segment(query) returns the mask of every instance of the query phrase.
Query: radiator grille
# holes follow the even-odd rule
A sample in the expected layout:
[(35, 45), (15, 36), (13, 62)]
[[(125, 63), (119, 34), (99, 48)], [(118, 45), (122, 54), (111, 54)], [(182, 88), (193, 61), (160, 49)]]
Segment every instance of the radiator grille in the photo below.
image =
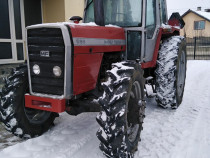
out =
[[(65, 47), (61, 29), (57, 28), (36, 28), (34, 29), (29, 29), (27, 33), (29, 62), (31, 78), (32, 92), (37, 93), (56, 95), (63, 95), (64, 93), (64, 75), (65, 69), (64, 71), (65, 57)], [(62, 71), (62, 75), (60, 77), (56, 77), (53, 73), (53, 66), (57, 66), (61, 67)], [(41, 71), (39, 75), (34, 74), (33, 71), (33, 67), (35, 64), (39, 65)], [(49, 56), (48, 57), (44, 56), (41, 56), (41, 51), (48, 52), (49, 52)]]

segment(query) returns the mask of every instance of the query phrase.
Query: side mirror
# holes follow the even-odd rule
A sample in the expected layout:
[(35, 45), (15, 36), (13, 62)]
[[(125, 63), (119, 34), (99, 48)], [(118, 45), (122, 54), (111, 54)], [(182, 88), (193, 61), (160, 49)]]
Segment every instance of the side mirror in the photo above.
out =
[(82, 20), (84, 20), (79, 16), (74, 16), (69, 19), (70, 20), (77, 24)]

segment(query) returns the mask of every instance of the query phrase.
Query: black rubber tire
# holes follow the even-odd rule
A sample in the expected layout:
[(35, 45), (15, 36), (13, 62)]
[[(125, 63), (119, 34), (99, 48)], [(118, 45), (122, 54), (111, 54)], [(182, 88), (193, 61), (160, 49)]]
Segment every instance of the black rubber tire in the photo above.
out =
[[(123, 62), (121, 63), (112, 64), (112, 70), (107, 71), (107, 81), (102, 84), (104, 91), (103, 96), (99, 100), (100, 105), (101, 103), (102, 110), (99, 114), (96, 119), (101, 127), (97, 132), (97, 136), (100, 141), (100, 148), (104, 154), (106, 156), (110, 158), (133, 158), (134, 153), (137, 149), (140, 138), (140, 134), (143, 128), (142, 126), (145, 115), (145, 103), (144, 99), (145, 95), (144, 88), (145, 80), (143, 77), (143, 71), (139, 63), (133, 62)], [(128, 124), (132, 123), (136, 127), (136, 133), (131, 142), (128, 133)], [(133, 93), (133, 89), (135, 91), (134, 83), (139, 85), (138, 98), (137, 97), (137, 93)], [(131, 92), (135, 97), (131, 98)]]
[[(58, 115), (55, 113), (51, 113), (50, 112), (49, 117), (45, 118), (45, 121), (38, 123), (31, 123), (31, 122), (26, 115), (25, 101), (24, 96), (25, 94), (28, 90), (28, 78), (27, 67), (26, 65), (22, 65), (18, 67), (13, 71), (13, 72), (5, 81), (5, 85), (2, 90), (1, 96), (0, 109), (0, 113), (2, 120), (3, 123), (8, 131), (21, 138), (29, 138), (38, 136), (42, 134), (50, 128), (53, 124), (54, 119)], [(34, 110), (33, 112), (39, 111), (37, 110), (31, 109), (29, 110)]]
[[(173, 36), (163, 41), (163, 42), (160, 49), (158, 58), (156, 72), (155, 70), (156, 76), (156, 91), (157, 93), (156, 100), (159, 106), (166, 108), (170, 106), (174, 109), (178, 108), (179, 106), (182, 102), (184, 92), (186, 73), (186, 65), (187, 61), (186, 54), (186, 43), (184, 37), (178, 36)], [(183, 84), (179, 85), (178, 80), (182, 75)], [(180, 63), (181, 65), (182, 63), (182, 67), (180, 67), (183, 72), (179, 73), (180, 69), (179, 68)], [(178, 88), (182, 88), (179, 91)]]

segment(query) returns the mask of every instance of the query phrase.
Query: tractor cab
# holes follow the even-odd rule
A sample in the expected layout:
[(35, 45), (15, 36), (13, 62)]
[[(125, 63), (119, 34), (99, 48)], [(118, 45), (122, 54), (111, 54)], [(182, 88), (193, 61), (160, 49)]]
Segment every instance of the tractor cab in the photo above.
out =
[(163, 24), (167, 24), (168, 22), (166, 3), (166, 0), (87, 0), (86, 5), (84, 17), (84, 22), (86, 23), (90, 22), (94, 22), (98, 25), (102, 26), (109, 25), (114, 25), (125, 28), (125, 33), (127, 45), (126, 54), (128, 60), (140, 59), (140, 61), (145, 63), (153, 60), (153, 56), (155, 49), (156, 42), (159, 34), (161, 25)]

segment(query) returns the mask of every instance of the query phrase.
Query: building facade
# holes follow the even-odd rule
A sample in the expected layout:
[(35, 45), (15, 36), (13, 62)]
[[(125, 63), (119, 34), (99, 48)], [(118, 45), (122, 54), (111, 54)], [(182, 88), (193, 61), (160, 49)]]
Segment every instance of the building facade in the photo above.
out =
[(191, 38), (198, 37), (210, 37), (210, 10), (208, 9), (204, 10), (206, 11), (201, 11), (201, 9), (199, 6), (197, 11), (189, 10), (185, 13), (182, 16), (183, 20), (185, 21), (185, 25), (184, 29), (181, 30), (181, 34), (186, 36), (187, 37)]
[(24, 62), (26, 58), (25, 43), (25, 27), (36, 24), (45, 23), (61, 22), (68, 21), (70, 17), (75, 15), (83, 17), (83, 12), (85, 4), (85, 0), (0, 0), (0, 59), (0, 65), (5, 64), (11, 64)]

